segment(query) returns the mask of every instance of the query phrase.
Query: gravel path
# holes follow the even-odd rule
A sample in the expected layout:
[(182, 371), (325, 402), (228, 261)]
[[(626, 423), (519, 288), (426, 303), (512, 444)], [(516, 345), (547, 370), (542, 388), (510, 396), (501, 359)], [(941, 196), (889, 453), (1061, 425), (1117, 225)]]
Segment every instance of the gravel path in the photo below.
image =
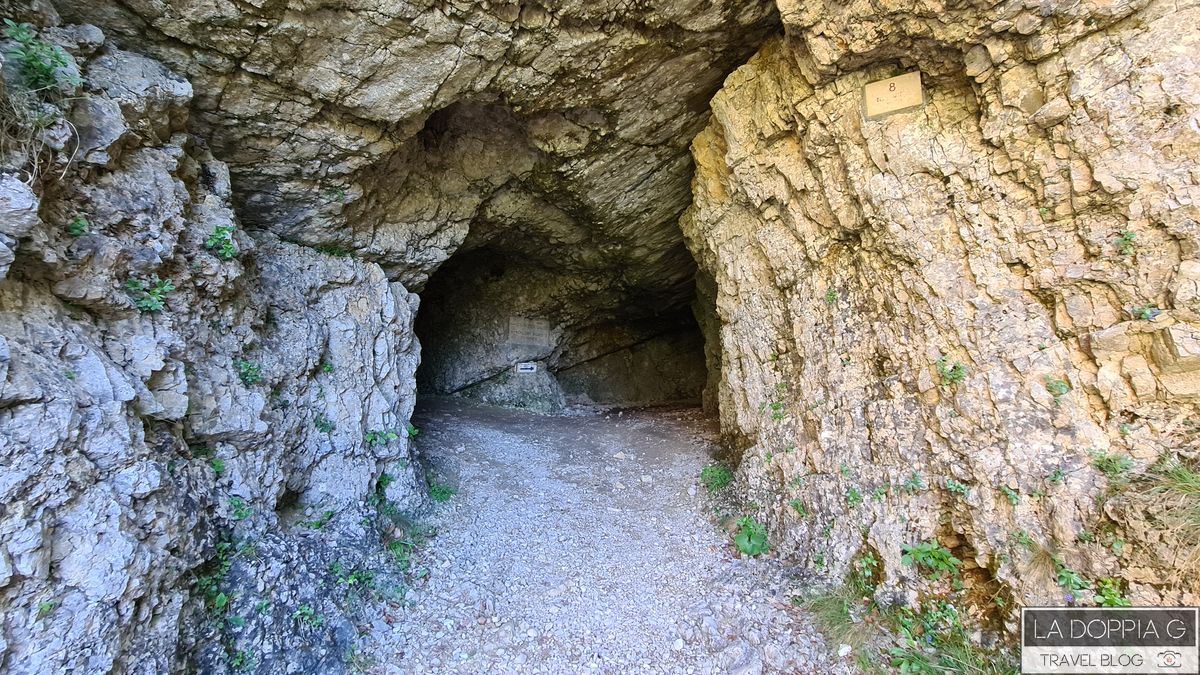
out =
[(694, 410), (603, 412), (586, 409), (551, 417), (454, 401), (434, 401), (418, 413), (419, 445), (435, 476), (459, 490), (452, 500), (439, 506), (428, 522), (439, 530), (416, 563), (430, 573), (414, 584), (405, 607), (376, 621), (370, 639), (379, 673), (823, 673), (847, 671), (800, 612), (788, 604), (778, 562), (742, 559), (704, 513), (705, 499), (697, 494), (699, 472), (708, 461), (714, 432)]

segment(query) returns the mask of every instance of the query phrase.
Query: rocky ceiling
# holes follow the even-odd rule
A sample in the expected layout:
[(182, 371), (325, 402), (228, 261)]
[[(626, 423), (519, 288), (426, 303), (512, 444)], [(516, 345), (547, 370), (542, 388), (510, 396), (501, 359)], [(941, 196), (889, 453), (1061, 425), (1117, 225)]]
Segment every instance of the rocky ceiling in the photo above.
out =
[(765, 0), (658, 0), (647, 2), (572, 0), (553, 2), (337, 1), (210, 2), (206, 1), (95, 3), (90, 0), (60, 0), (64, 19), (97, 23), (118, 41), (159, 58), (189, 78), (196, 92), (192, 126), (230, 166), (242, 221), (296, 242), (354, 254), (381, 263), (391, 278), (419, 292), (431, 273), (456, 250), (487, 245), (510, 259), (570, 280), (539, 296), (541, 305), (572, 308), (558, 319), (576, 325), (592, 325), (597, 317), (638, 316), (688, 302), (694, 265), (683, 244), (676, 222), (690, 201), (690, 141), (707, 121), (709, 100), (729, 72), (744, 61), (779, 24), (773, 3)]

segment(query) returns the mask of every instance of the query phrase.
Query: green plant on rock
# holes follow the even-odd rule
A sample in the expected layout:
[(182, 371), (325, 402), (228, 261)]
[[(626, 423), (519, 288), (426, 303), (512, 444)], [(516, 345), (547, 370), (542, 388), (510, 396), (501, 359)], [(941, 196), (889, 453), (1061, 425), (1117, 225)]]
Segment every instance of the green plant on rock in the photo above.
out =
[(946, 478), (945, 485), (948, 491), (952, 493), (958, 494), (964, 497), (968, 497), (971, 489), (966, 485), (951, 478)]
[(1131, 312), (1132, 316), (1137, 319), (1147, 321), (1152, 321), (1163, 312), (1153, 304), (1145, 304), (1145, 305), (1134, 307)]
[(72, 236), (78, 237), (88, 234), (90, 230), (90, 223), (83, 215), (77, 215), (67, 224), (67, 232)]
[(830, 287), (826, 292), (824, 296), (824, 300), (826, 304), (832, 306), (836, 304), (839, 298), (838, 292), (834, 288)]
[(364, 439), (367, 444), (373, 446), (381, 446), (385, 445), (389, 442), (399, 438), (399, 434), (393, 430), (371, 430), (364, 435)]
[(1131, 255), (1135, 252), (1136, 233), (1130, 230), (1124, 230), (1120, 232), (1119, 236), (1114, 242), (1119, 253), (1125, 256)]
[(171, 279), (161, 280), (156, 274), (147, 281), (137, 278), (131, 278), (126, 281), (125, 290), (138, 310), (145, 313), (161, 312), (165, 307), (166, 296), (176, 289)]
[(703, 469), (700, 475), (700, 479), (710, 494), (715, 494), (732, 483), (733, 479), (733, 474), (729, 467), (722, 464), (711, 464)]
[(58, 603), (52, 599), (47, 601), (43, 601), (38, 604), (37, 617), (39, 620), (48, 616), (54, 610)]
[(757, 556), (768, 552), (769, 548), (766, 526), (746, 515), (737, 520), (738, 530), (734, 537), (735, 546), (744, 554), (751, 556)]
[(293, 613), (293, 619), (311, 628), (318, 628), (322, 626), (324, 620), (311, 605), (304, 604)]
[(18, 67), (23, 84), (29, 91), (42, 92), (66, 85), (77, 87), (83, 82), (67, 69), (72, 61), (64, 50), (37, 37), (35, 30), (29, 23), (16, 23), (9, 19), (5, 19), (4, 35), (16, 44), (6, 54)]
[(863, 503), (863, 497), (859, 490), (855, 487), (852, 486), (847, 490), (846, 497), (847, 504), (852, 508), (859, 506)]
[(774, 401), (769, 404), (769, 408), (771, 412), (770, 417), (772, 421), (780, 421), (786, 418), (785, 404), (781, 401)]
[(408, 438), (414, 438), (420, 434), (420, 430), (410, 422), (406, 426), (406, 432)]
[(327, 360), (323, 361), (320, 367), (321, 372), (326, 373), (332, 373), (335, 371), (335, 367), (333, 363)]
[(230, 660), (230, 664), (233, 669), (240, 671), (248, 671), (252, 669), (254, 665), (253, 657), (247, 651), (238, 651)]
[(868, 551), (859, 556), (853, 563), (849, 582), (859, 596), (867, 596), (871, 594), (877, 582), (877, 574), (881, 563), (874, 554)]
[(1066, 475), (1063, 469), (1060, 467), (1053, 470), (1047, 477), (1047, 482), (1054, 485), (1062, 484), (1065, 481)]
[(449, 501), (457, 492), (447, 484), (434, 480), (429, 483), (429, 491), (430, 497), (434, 502), (441, 503)]
[(239, 378), (244, 385), (249, 386), (262, 382), (260, 365), (245, 359), (239, 359), (232, 362)]
[(236, 496), (229, 499), (229, 507), (233, 520), (238, 521), (244, 520), (252, 515), (253, 511), (251, 507), (241, 498)]
[(1147, 508), (1152, 508), (1159, 514), (1169, 536), (1176, 541), (1190, 543), (1190, 551), (1183, 554), (1183, 569), (1194, 570), (1200, 566), (1200, 471), (1174, 457), (1166, 457), (1156, 464), (1146, 476), (1145, 486), (1138, 497)]
[(1134, 467), (1134, 462), (1130, 457), (1116, 453), (1109, 454), (1093, 449), (1090, 453), (1093, 466), (1104, 474), (1112, 488), (1119, 488), (1128, 484), (1129, 480), (1128, 474)]
[(1067, 394), (1070, 390), (1069, 384), (1063, 379), (1046, 376), (1044, 382), (1046, 389), (1052, 396), (1057, 406), (1061, 401), (1061, 397)]
[(212, 251), (218, 258), (224, 261), (228, 261), (237, 257), (239, 250), (233, 236), (236, 229), (233, 225), (217, 225), (207, 238), (204, 244), (205, 249)]
[(915, 544), (902, 546), (902, 564), (919, 569), (922, 568), (931, 573), (934, 579), (946, 575), (957, 576), (961, 561), (954, 556), (949, 550), (943, 547), (935, 541), (928, 541)]
[(331, 433), (336, 429), (336, 425), (333, 422), (323, 415), (318, 415), (314, 421), (314, 427), (319, 431), (326, 434)]
[(332, 519), (335, 514), (335, 510), (325, 510), (316, 518), (300, 522), (300, 525), (310, 529), (319, 530), (324, 528)]
[(926, 489), (926, 485), (921, 474), (915, 470), (900, 486), (901, 490), (910, 494), (915, 494)]
[(1097, 605), (1103, 607), (1129, 607), (1133, 604), (1122, 595), (1119, 580), (1111, 578), (1102, 578), (1097, 580), (1097, 594), (1093, 600)]
[(1016, 506), (1021, 503), (1022, 499), (1020, 493), (1007, 485), (1001, 485), (1000, 488), (1003, 493), (1009, 501), (1011, 505)]
[(956, 385), (963, 381), (967, 377), (968, 373), (966, 366), (960, 362), (956, 362), (952, 365), (950, 365), (947, 358), (943, 356), (937, 359), (936, 363), (936, 367), (943, 385)]
[(210, 461), (210, 465), (214, 472), (219, 475), (223, 473), (226, 467), (226, 464), (224, 460), (217, 458), (215, 458)]
[(1076, 571), (1066, 566), (1064, 562), (1057, 556), (1052, 557), (1055, 570), (1057, 583), (1068, 590), (1072, 591), (1085, 590), (1091, 588), (1091, 584)]
[(1037, 550), (1038, 546), (1026, 530), (1022, 529), (1012, 532), (1012, 539), (1020, 546), (1028, 551), (1033, 552)]
[(797, 498), (790, 500), (789, 504), (801, 519), (805, 518), (809, 515), (806, 507), (802, 500)]

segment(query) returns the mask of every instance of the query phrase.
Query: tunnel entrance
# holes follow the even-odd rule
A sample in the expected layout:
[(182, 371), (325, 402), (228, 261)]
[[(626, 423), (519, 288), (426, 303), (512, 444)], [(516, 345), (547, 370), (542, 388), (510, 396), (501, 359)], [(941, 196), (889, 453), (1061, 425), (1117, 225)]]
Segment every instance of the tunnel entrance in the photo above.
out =
[(571, 306), (572, 295), (596, 286), (585, 274), (548, 267), (525, 255), (487, 245), (457, 253), (433, 275), (422, 293), (415, 331), (422, 344), (422, 362), (417, 372), (418, 396), (455, 395), (490, 404), (550, 412), (571, 404), (593, 404), (643, 406), (671, 404), (700, 405), (706, 377), (703, 336), (688, 304), (677, 301), (657, 312), (638, 303), (630, 313), (597, 314), (589, 310), (594, 304)]

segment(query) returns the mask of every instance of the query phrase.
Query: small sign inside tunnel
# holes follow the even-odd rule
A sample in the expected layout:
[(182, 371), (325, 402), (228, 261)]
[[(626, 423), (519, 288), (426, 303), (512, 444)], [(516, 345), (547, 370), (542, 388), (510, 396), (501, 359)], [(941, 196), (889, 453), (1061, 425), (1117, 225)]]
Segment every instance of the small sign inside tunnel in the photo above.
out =
[(538, 370), (537, 363), (525, 362), (516, 364), (516, 372), (522, 374), (529, 374), (536, 373)]
[(515, 345), (519, 345), (539, 347), (551, 347), (551, 341), (549, 321), (542, 319), (534, 319), (516, 316), (510, 316), (508, 342)]

